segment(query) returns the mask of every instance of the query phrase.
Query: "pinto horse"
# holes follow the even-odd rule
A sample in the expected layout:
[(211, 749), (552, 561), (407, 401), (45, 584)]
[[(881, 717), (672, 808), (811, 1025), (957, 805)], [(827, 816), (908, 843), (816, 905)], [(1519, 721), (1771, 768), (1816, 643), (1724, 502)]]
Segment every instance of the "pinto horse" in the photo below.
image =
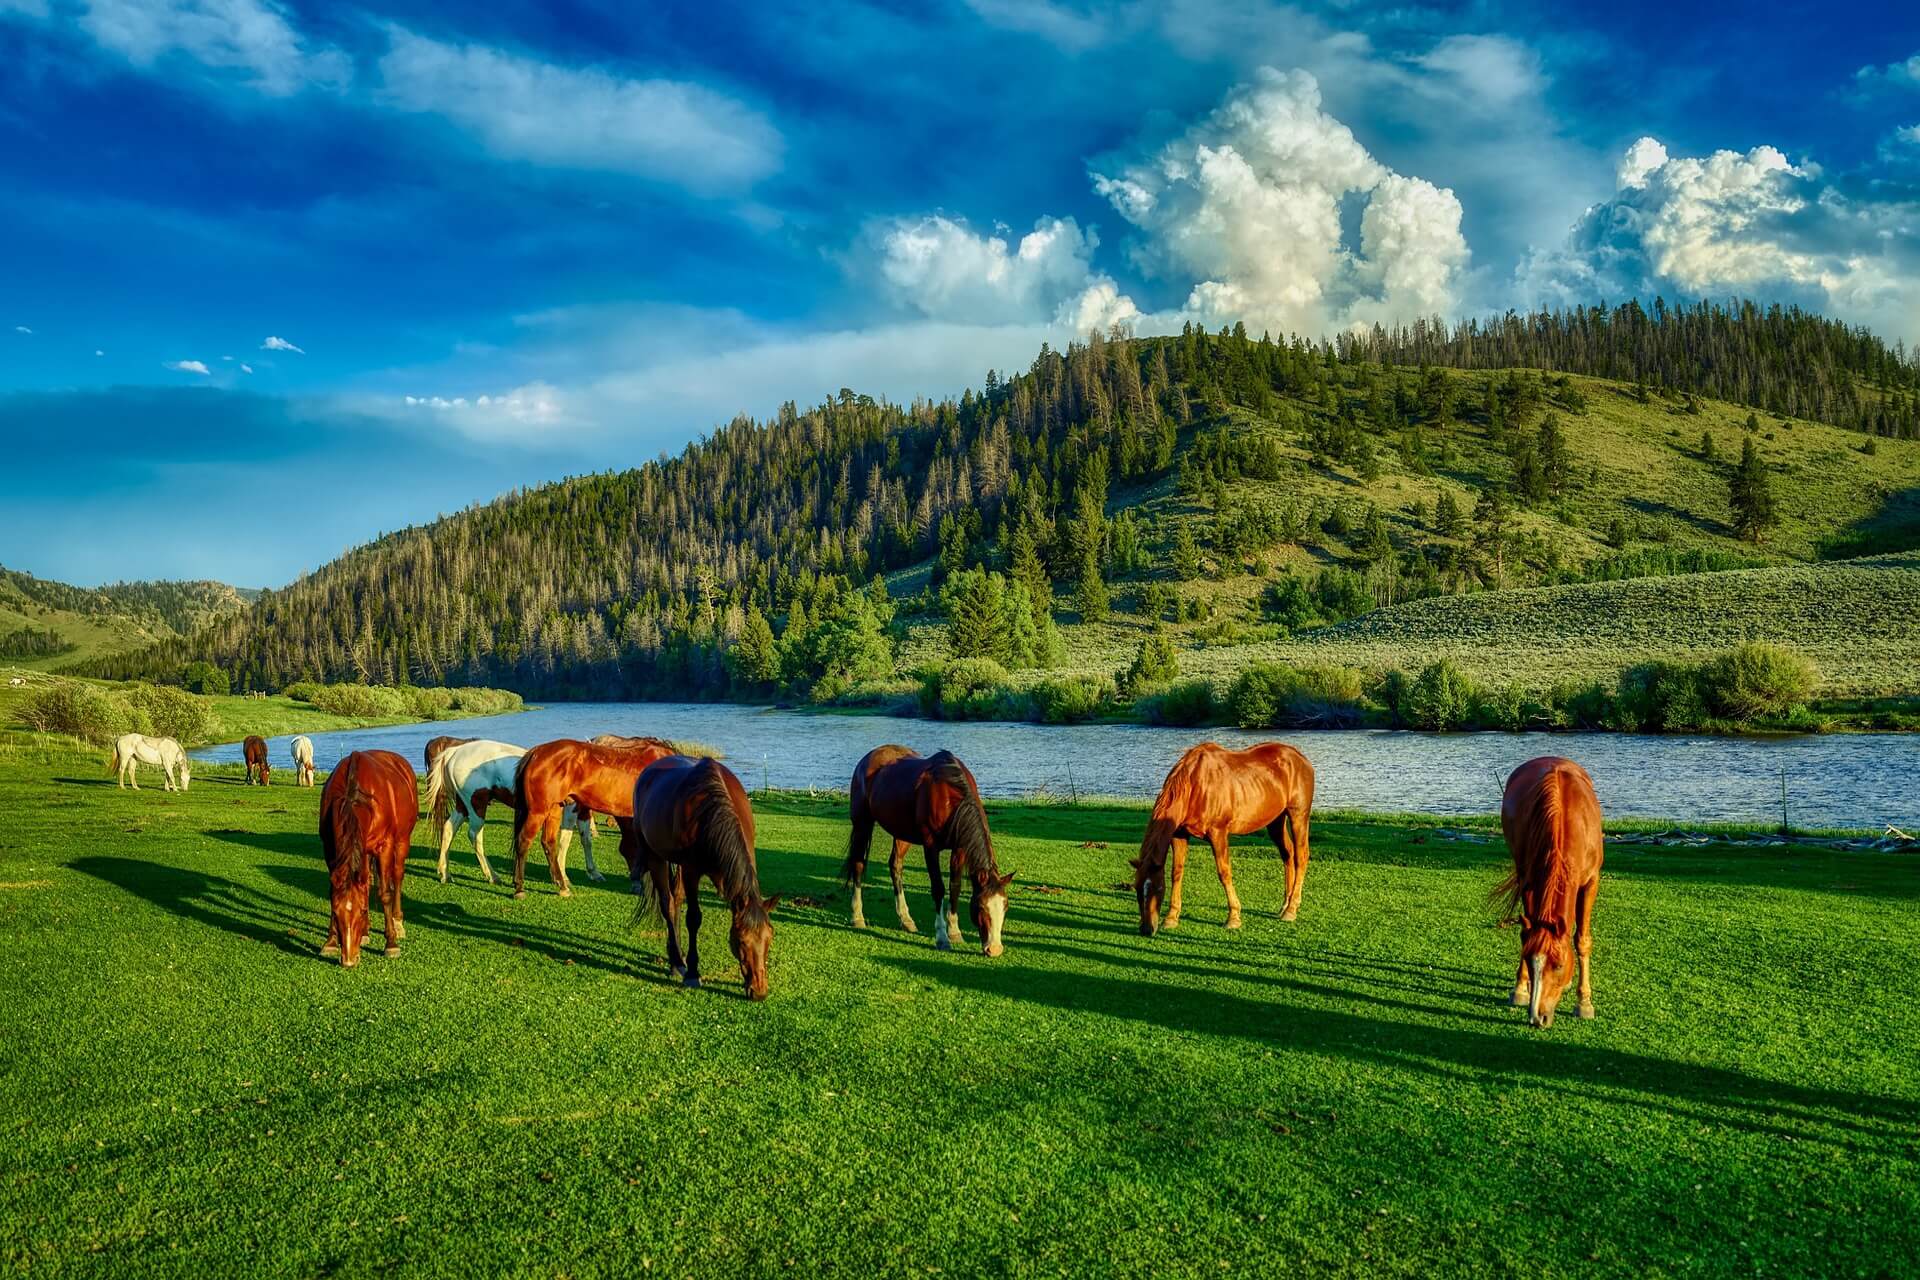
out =
[(369, 929), (369, 893), (372, 879), (377, 878), (382, 906), (386, 956), (396, 956), (405, 933), (401, 905), (401, 888), (405, 864), (419, 811), (415, 777), (407, 761), (393, 752), (365, 749), (351, 753), (334, 768), (321, 796), (320, 835), (331, 882), (331, 913), (328, 935), (321, 956), (339, 955), (342, 967), (354, 967)]
[(1264, 830), (1282, 854), (1285, 877), (1284, 922), (1296, 919), (1309, 858), (1310, 816), (1314, 790), (1313, 767), (1297, 749), (1279, 742), (1263, 743), (1243, 751), (1230, 751), (1209, 741), (1185, 752), (1166, 778), (1153, 809), (1138, 857), (1132, 859), (1141, 935), (1152, 937), (1160, 926), (1159, 914), (1163, 890), (1169, 898), (1164, 928), (1177, 928), (1182, 910), (1182, 886), (1189, 838), (1205, 839), (1212, 845), (1216, 870), (1228, 901), (1227, 929), (1241, 927), (1241, 904), (1234, 889), (1229, 851), (1230, 837)]
[(253, 784), (257, 773), (260, 785), (266, 786), (271, 772), (266, 741), (258, 735), (249, 735), (243, 741), (243, 757), (246, 765), (248, 785)]
[[(960, 932), (957, 911), (958, 887), (964, 870), (972, 886), (971, 913), (986, 956), (1000, 956), (1008, 887), (1015, 876), (998, 873), (986, 817), (973, 774), (948, 750), (925, 758), (905, 747), (890, 745), (872, 749), (856, 766), (850, 787), (851, 835), (842, 874), (852, 888), (852, 923), (857, 929), (866, 927), (862, 901), (862, 884), (876, 822), (894, 839), (889, 863), (897, 916), (904, 931), (918, 932), (907, 905), (902, 875), (905, 853), (912, 844), (923, 845), (936, 911), (935, 947), (947, 951)], [(939, 852), (951, 850), (950, 876), (943, 886)]]
[(1514, 860), (1514, 870), (1493, 892), (1508, 916), (1517, 909), (1522, 929), (1521, 958), (1510, 1003), (1527, 1006), (1530, 1026), (1549, 1028), (1572, 971), (1572, 957), (1577, 941), (1579, 1017), (1595, 1017), (1590, 981), (1591, 925), (1604, 851), (1602, 817), (1590, 775), (1571, 759), (1550, 756), (1533, 759), (1515, 770), (1506, 783), (1501, 813), (1502, 830)]
[(309, 787), (314, 785), (315, 774), (313, 745), (311, 739), (303, 734), (290, 739), (290, 752), (296, 771), (296, 778), (298, 785)]
[[(515, 845), (514, 898), (524, 897), (524, 870), (527, 854), (536, 835), (542, 836), (557, 891), (563, 898), (572, 894), (565, 867), (569, 831), (561, 825), (570, 806), (578, 817), (600, 812), (612, 818), (621, 833), (621, 848), (631, 866), (633, 784), (646, 767), (675, 752), (667, 742), (657, 739), (633, 739), (629, 746), (597, 745), (573, 739), (560, 739), (534, 748), (521, 758), (513, 779)], [(641, 881), (634, 879), (635, 892), (642, 892)]]
[[(768, 962), (773, 931), (770, 916), (780, 897), (762, 898), (757, 875), (754, 822), (748, 799), (736, 775), (715, 760), (670, 754), (647, 766), (637, 777), (632, 796), (631, 838), (621, 844), (636, 884), (643, 869), (650, 874), (667, 928), (668, 965), (690, 989), (701, 986), (698, 944), (702, 915), (699, 899), (700, 880), (707, 878), (731, 910), (730, 948), (739, 962), (748, 999), (759, 1001), (768, 995)], [(680, 904), (685, 904), (689, 943), (683, 959), (677, 937)]]
[[(438, 832), (438, 877), (442, 883), (448, 882), (448, 855), (457, 824), (465, 823), (478, 865), (489, 885), (496, 880), (482, 845), (486, 809), (494, 800), (512, 806), (514, 774), (527, 749), (495, 740), (465, 740), (438, 753), (428, 775), (426, 806), (434, 820), (431, 828)], [(593, 881), (603, 879), (593, 857), (593, 828), (582, 812), (569, 805), (563, 813), (562, 841), (570, 829), (580, 833), (588, 872)]]

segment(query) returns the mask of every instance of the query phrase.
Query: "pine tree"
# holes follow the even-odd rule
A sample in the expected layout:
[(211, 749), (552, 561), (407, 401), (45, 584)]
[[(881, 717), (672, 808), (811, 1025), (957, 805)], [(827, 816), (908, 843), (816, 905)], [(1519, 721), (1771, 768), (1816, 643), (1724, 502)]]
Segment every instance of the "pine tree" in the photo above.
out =
[(1083, 622), (1100, 622), (1107, 618), (1110, 608), (1110, 601), (1108, 589), (1101, 575), (1099, 563), (1096, 555), (1090, 547), (1083, 559), (1075, 594), (1075, 607)]
[(774, 683), (780, 675), (780, 655), (770, 624), (758, 608), (749, 606), (739, 639), (727, 652), (727, 663), (736, 681), (750, 687), (763, 687)]
[(1729, 477), (1729, 501), (1733, 514), (1733, 527), (1740, 536), (1758, 544), (1778, 521), (1769, 477), (1751, 437), (1744, 439), (1741, 460)]

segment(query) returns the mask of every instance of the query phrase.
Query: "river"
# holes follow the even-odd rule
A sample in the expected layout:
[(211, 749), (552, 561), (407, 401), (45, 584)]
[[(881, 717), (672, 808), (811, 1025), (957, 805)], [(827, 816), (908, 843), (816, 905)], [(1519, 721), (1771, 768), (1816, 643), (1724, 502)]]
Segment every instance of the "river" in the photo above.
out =
[[(969, 764), (987, 795), (1151, 798), (1182, 749), (1209, 738), (1230, 746), (1281, 736), (1305, 752), (1317, 771), (1316, 807), (1463, 815), (1496, 812), (1502, 778), (1520, 762), (1547, 753), (1577, 758), (1592, 773), (1605, 813), (1620, 816), (1778, 824), (1785, 777), (1788, 820), (1797, 827), (1920, 827), (1920, 735), (1864, 734), (1754, 738), (1482, 733), (1441, 735), (1382, 731), (1251, 732), (1228, 728), (1191, 729), (1115, 724), (1057, 726), (828, 715), (721, 704), (562, 703), (506, 716), (310, 734), (320, 769), (360, 747), (394, 749), (419, 766), (423, 745), (433, 736), (492, 737), (524, 745), (607, 732), (696, 740), (718, 747), (748, 788), (845, 789), (855, 762), (872, 746), (894, 741), (927, 753), (948, 747)], [(239, 743), (194, 751), (199, 761), (239, 762)], [(270, 739), (270, 759), (278, 770), (289, 768), (288, 737)]]

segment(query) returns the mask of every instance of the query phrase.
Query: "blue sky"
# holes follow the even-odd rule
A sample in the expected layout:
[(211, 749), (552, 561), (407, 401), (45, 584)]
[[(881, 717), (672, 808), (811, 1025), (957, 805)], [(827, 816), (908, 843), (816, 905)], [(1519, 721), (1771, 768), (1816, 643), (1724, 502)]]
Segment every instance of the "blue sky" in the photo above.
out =
[(75, 582), (181, 575), (276, 586), (371, 536), (561, 475), (634, 465), (725, 422), (851, 388), (898, 398), (952, 393), (1097, 323), (1157, 332), (1195, 320), (1322, 335), (1351, 324), (1650, 294), (1776, 298), (1813, 306), (1911, 343), (1920, 341), (1920, 7), (1777, 4), (1711, 13), (1673, 4), (1314, 6), (1211, 0), (1079, 4), (1010, 0), (787, 7), (726, 3), (327, 6), (266, 0), (0, 0), (0, 531), (0, 563)]

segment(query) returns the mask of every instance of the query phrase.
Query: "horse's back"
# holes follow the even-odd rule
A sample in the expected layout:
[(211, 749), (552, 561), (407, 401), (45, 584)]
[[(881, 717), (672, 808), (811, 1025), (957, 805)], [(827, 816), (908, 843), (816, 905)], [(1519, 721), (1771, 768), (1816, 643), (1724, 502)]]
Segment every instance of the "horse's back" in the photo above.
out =
[(403, 851), (418, 820), (418, 796), (415, 775), (409, 762), (394, 752), (378, 749), (363, 749), (350, 753), (330, 774), (321, 799), (322, 826), (358, 822), (357, 806), (347, 803), (356, 791), (371, 803), (371, 830), (362, 830), (361, 837), (369, 843), (399, 841)]
[(1516, 767), (1506, 783), (1501, 810), (1502, 830), (1517, 862), (1539, 841), (1550, 839), (1552, 833), (1535, 829), (1553, 812), (1560, 816), (1559, 830), (1568, 852), (1588, 854), (1597, 868), (1605, 846), (1601, 811), (1590, 774), (1573, 759), (1557, 756), (1542, 756)]

